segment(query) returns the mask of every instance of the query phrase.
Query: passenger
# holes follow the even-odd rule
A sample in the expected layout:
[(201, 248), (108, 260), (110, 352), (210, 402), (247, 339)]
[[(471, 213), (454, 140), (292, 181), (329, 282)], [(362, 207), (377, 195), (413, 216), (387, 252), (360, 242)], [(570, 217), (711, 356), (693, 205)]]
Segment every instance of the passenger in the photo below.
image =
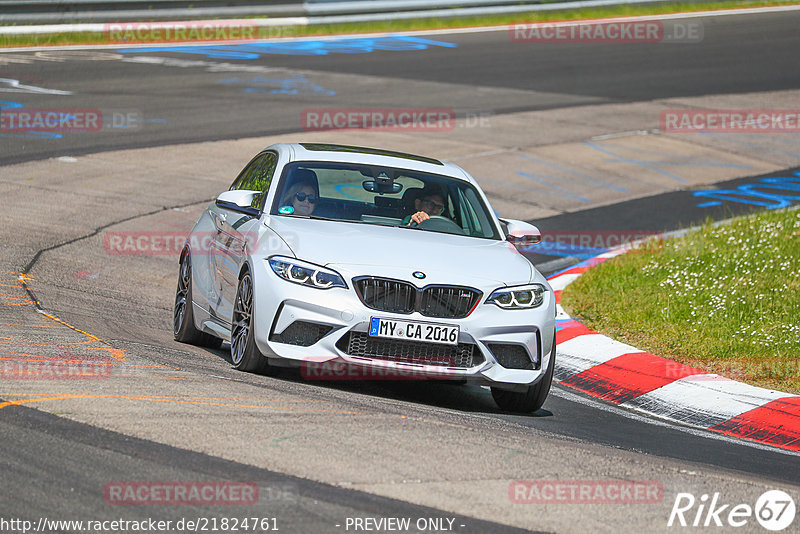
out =
[(293, 215), (308, 216), (312, 214), (319, 199), (319, 192), (315, 172), (305, 169), (300, 169), (295, 174), (296, 179), (288, 189), (285, 194), (281, 203), (281, 207), (293, 207)]
[(435, 186), (426, 185), (414, 201), (414, 209), (417, 211), (403, 220), (403, 225), (419, 224), (433, 216), (442, 216), (446, 206), (445, 196), (441, 189)]

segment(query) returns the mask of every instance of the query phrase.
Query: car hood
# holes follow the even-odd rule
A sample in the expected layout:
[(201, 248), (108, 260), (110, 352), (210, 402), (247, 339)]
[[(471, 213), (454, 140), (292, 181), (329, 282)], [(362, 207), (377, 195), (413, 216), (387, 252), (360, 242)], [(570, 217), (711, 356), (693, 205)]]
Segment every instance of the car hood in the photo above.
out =
[[(271, 217), (268, 225), (285, 240), (297, 258), (337, 269), (345, 276), (372, 275), (408, 280), (421, 287), (428, 284), (491, 285), (498, 287), (525, 284), (533, 279), (533, 265), (506, 241), (474, 238), (413, 229), (344, 222), (284, 217)], [(416, 271), (424, 273), (425, 279), (415, 279), (411, 274)]]

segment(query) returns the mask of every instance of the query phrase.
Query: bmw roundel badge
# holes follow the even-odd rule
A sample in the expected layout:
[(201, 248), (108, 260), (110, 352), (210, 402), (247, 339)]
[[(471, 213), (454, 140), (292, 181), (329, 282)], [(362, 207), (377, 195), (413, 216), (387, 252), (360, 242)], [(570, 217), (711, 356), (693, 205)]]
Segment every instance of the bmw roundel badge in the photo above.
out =
[(424, 273), (420, 271), (416, 271), (412, 273), (413, 276), (418, 279), (423, 279), (426, 277), (425, 273)]

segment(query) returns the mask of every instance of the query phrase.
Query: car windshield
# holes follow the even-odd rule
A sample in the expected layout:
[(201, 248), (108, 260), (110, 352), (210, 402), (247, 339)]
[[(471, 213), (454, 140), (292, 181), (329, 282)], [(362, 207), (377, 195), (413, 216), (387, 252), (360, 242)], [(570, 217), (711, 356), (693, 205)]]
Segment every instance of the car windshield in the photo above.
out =
[[(489, 239), (501, 239), (486, 205), (475, 187), (468, 182), (444, 176), (405, 169), (352, 163), (306, 161), (289, 164), (284, 168), (270, 214), (291, 217), (308, 217), (447, 233)], [(420, 211), (426, 212), (429, 219), (418, 224), (411, 220), (412, 215)]]

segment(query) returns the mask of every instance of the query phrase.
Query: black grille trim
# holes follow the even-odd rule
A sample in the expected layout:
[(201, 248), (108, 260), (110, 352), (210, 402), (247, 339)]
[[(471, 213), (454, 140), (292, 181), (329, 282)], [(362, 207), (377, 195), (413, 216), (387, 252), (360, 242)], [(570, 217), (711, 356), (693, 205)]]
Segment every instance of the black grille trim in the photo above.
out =
[(456, 345), (450, 345), (372, 337), (365, 333), (352, 331), (340, 338), (336, 345), (346, 355), (417, 364), (459, 368), (470, 368), (483, 363), (485, 359), (476, 345), (469, 343), (460, 343)]
[(522, 345), (517, 344), (495, 343), (489, 343), (488, 347), (500, 365), (507, 369), (537, 370), (540, 366), (539, 362), (533, 362), (526, 348)]
[(353, 279), (359, 297), (366, 306), (372, 309), (394, 313), (408, 314), (414, 312), (417, 290), (412, 284), (395, 280), (372, 278), (365, 278)]
[(479, 302), (483, 295), (481, 291), (470, 287), (450, 285), (432, 285), (419, 289), (409, 282), (385, 278), (373, 277), (361, 277), (352, 279), (357, 293), (364, 305), (371, 309), (393, 313), (409, 314), (415, 311), (426, 317), (457, 319), (467, 317)]
[(296, 321), (291, 324), (279, 334), (272, 333), (270, 336), (270, 341), (277, 342), (306, 347), (310, 346), (316, 343), (332, 330), (332, 326), (304, 321)]

